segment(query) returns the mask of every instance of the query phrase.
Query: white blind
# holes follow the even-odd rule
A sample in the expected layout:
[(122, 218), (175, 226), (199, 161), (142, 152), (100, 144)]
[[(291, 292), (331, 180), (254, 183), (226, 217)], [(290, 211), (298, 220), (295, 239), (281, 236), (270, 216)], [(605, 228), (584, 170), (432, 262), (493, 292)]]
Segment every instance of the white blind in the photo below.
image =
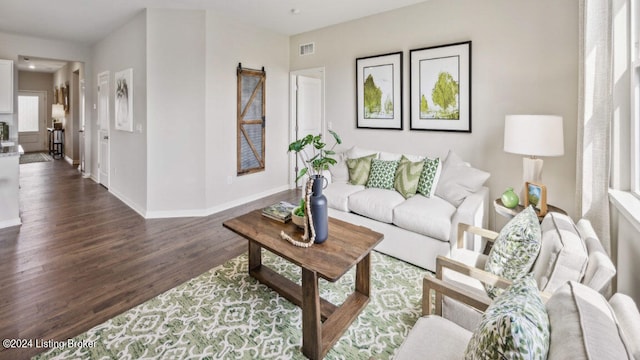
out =
[(18, 132), (35, 132), (39, 131), (39, 96), (20, 95), (18, 99)]

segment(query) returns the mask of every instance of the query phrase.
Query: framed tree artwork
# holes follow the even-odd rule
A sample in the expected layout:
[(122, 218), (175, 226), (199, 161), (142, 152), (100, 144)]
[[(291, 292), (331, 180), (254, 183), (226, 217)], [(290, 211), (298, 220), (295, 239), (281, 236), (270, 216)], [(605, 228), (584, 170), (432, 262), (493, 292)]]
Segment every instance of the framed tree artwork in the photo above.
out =
[(457, 43), (411, 50), (410, 51), (410, 130), (418, 130), (471, 132), (471, 41)]
[(403, 82), (402, 61), (402, 51), (388, 54), (360, 58), (356, 59), (357, 128), (384, 129), (402, 129), (402, 86)]

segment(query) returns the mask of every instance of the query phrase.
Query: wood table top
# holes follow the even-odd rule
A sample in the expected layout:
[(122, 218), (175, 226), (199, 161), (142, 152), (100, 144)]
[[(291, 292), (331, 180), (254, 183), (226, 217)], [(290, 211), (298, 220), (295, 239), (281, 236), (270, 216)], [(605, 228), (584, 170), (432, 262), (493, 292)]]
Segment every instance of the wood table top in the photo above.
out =
[(383, 234), (371, 230), (367, 228), (349, 223), (329, 217), (329, 238), (323, 243), (314, 245), (308, 248), (303, 248), (292, 245), (280, 237), (280, 232), (283, 231), (295, 238), (302, 236), (303, 231), (290, 221), (284, 224), (261, 215), (262, 210), (258, 209), (224, 222), (223, 226), (256, 243), (268, 250), (303, 268), (316, 272), (323, 278), (329, 281), (335, 282), (368, 254), (384, 238)]

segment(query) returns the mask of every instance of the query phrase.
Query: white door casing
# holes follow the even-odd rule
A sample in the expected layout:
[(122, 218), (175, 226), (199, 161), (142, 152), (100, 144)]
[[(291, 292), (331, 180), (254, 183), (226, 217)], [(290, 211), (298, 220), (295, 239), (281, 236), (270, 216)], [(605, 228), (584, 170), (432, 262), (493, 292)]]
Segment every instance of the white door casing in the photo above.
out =
[[(314, 69), (302, 70), (296, 71), (291, 73), (291, 93), (290, 97), (291, 107), (291, 141), (295, 140), (310, 134), (316, 135), (321, 134), (325, 136), (324, 111), (324, 68), (316, 68)], [(300, 159), (292, 155), (292, 179), (292, 187), (297, 186), (294, 181), (297, 175), (297, 170), (301, 165), (299, 163)]]
[(110, 163), (109, 154), (110, 150), (109, 145), (110, 129), (109, 122), (109, 96), (110, 90), (109, 79), (110, 75), (109, 72), (103, 72), (98, 75), (98, 101), (97, 112), (98, 116), (97, 123), (99, 144), (98, 147), (98, 180), (100, 184), (108, 188), (109, 188), (109, 173)]

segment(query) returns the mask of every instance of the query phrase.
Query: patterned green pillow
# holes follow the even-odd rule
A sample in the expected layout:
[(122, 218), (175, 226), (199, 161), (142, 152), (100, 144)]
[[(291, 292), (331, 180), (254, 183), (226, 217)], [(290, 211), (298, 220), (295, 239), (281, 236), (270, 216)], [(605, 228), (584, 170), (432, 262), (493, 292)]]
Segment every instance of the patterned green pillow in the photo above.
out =
[(400, 161), (396, 160), (391, 160), (389, 161), (385, 160), (373, 159), (371, 162), (371, 167), (366, 187), (369, 188), (393, 189), (395, 176), (398, 166)]
[[(528, 274), (539, 253), (541, 245), (541, 227), (537, 216), (532, 206), (529, 206), (513, 218), (502, 228), (491, 249), (485, 265), (485, 270), (496, 275), (501, 276), (510, 280), (515, 280)], [(493, 299), (503, 290), (485, 284), (488, 295)]]
[(419, 193), (427, 197), (431, 197), (435, 190), (440, 173), (441, 167), (441, 162), (439, 158), (433, 159), (425, 158), (422, 172), (421, 172), (417, 189), (417, 193)]
[(412, 162), (403, 155), (397, 169), (394, 184), (394, 188), (407, 199), (416, 194), (420, 177), (425, 163), (424, 161)]
[(486, 310), (479, 325), (474, 331), (465, 351), (465, 360), (486, 359), (546, 359), (550, 344), (550, 332), (549, 319), (534, 277), (530, 274), (518, 280), (496, 299)]
[(376, 158), (378, 154), (373, 154), (355, 159), (347, 159), (347, 165), (349, 172), (349, 183), (353, 185), (365, 185), (368, 179), (370, 171), (372, 159)]

